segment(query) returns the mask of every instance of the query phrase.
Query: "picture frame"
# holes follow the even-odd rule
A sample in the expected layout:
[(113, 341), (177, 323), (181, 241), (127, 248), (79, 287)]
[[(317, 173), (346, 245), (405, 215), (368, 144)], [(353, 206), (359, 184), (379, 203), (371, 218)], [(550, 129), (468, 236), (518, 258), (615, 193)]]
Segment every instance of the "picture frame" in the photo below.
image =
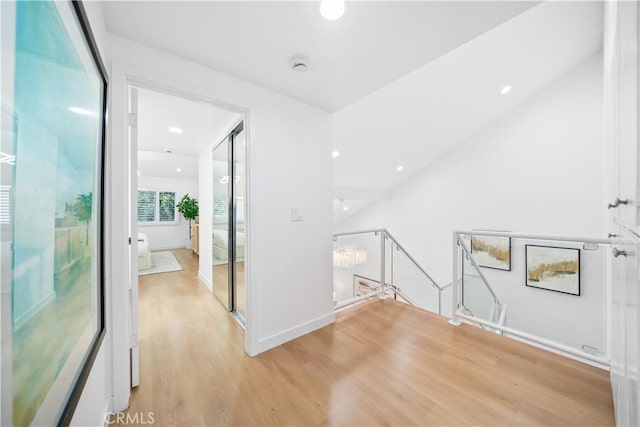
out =
[(69, 425), (71, 421), (105, 336), (104, 243), (104, 193), (108, 78), (82, 1), (11, 2), (2, 3), (3, 22), (13, 22), (15, 30), (3, 43), (3, 57), (12, 59), (3, 70), (2, 87), (15, 87), (13, 92), (2, 94), (3, 114), (15, 116), (15, 122), (5, 130), (3, 122), (3, 149), (9, 148), (17, 161), (3, 164), (3, 183), (12, 187), (9, 202), (12, 210), (9, 222), (1, 225), (12, 230), (11, 241), (13, 256), (10, 264), (2, 262), (3, 276), (12, 292), (7, 292), (11, 309), (2, 311), (2, 352), (10, 355), (3, 369), (10, 370), (11, 380), (2, 383), (2, 425)]
[(353, 281), (354, 297), (363, 296), (368, 294), (372, 294), (380, 290), (380, 281), (375, 280), (362, 276), (354, 274), (353, 277)]
[(471, 252), (474, 256), (474, 258), (479, 267), (489, 268), (497, 270), (511, 271), (511, 237), (491, 236), (479, 234), (473, 234), (471, 237)]
[(580, 275), (580, 249), (575, 248), (557, 247), (533, 245), (525, 245), (525, 283), (527, 287), (537, 288), (555, 292), (577, 296), (581, 296)]

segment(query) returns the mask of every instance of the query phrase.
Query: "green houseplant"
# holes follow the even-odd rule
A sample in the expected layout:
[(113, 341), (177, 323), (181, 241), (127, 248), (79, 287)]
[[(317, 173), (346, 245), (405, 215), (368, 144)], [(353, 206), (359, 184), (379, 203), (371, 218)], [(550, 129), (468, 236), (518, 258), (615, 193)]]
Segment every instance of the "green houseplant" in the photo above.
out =
[(184, 218), (188, 220), (189, 226), (189, 241), (192, 237), (191, 234), (191, 221), (198, 217), (199, 213), (198, 201), (187, 194), (185, 194), (180, 201), (176, 206), (178, 210), (183, 216)]

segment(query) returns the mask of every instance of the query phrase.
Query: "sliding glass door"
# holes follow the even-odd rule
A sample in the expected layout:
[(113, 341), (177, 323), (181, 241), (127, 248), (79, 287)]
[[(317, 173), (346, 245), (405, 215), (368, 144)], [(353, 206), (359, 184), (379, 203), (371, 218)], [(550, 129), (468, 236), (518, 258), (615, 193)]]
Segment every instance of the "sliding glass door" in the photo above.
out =
[(245, 160), (245, 134), (244, 129), (242, 126), (239, 132), (232, 138), (233, 156), (232, 162), (234, 179), (232, 184), (233, 206), (233, 213), (232, 217), (234, 238), (234, 254), (233, 258), (234, 262), (233, 277), (234, 293), (234, 307), (236, 312), (242, 320), (246, 319), (246, 298), (245, 275), (245, 195), (246, 191)]
[(246, 317), (246, 295), (244, 262), (245, 250), (245, 196), (246, 192), (245, 151), (245, 134), (242, 122), (213, 151), (213, 281), (214, 293), (227, 308), (231, 312), (244, 324)]

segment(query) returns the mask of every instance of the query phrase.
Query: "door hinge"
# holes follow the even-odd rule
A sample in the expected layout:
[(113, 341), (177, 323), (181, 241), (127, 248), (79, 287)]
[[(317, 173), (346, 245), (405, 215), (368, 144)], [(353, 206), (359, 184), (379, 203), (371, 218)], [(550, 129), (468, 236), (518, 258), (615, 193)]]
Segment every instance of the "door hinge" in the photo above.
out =
[(137, 127), (137, 114), (135, 113), (129, 113), (128, 116), (128, 125), (131, 127)]
[(128, 244), (131, 245), (132, 243), (132, 239), (130, 236), (128, 239)]

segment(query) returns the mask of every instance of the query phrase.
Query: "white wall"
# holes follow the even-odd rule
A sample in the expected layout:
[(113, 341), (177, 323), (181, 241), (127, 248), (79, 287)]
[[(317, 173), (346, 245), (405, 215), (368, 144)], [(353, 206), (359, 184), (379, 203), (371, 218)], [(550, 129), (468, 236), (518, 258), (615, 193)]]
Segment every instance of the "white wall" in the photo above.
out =
[[(184, 247), (189, 235), (189, 223), (178, 212), (178, 223), (174, 225), (148, 225), (138, 224), (138, 232), (144, 233), (148, 234), (151, 250), (155, 250), (170, 249)], [(198, 180), (192, 179), (178, 179), (158, 177), (151, 177), (143, 175), (138, 178), (138, 189), (169, 191), (176, 191), (176, 204), (186, 193), (198, 200)]]
[[(331, 194), (332, 176), (331, 149), (331, 118), (329, 114), (289, 98), (199, 65), (112, 35), (109, 40), (112, 59), (112, 103), (114, 163), (112, 167), (114, 174), (125, 174), (126, 156), (126, 103), (127, 77), (222, 102), (236, 111), (247, 114), (249, 169), (247, 264), (248, 292), (248, 321), (246, 333), (246, 349), (251, 354), (255, 354), (333, 321), (332, 307), (331, 252), (332, 237)], [(124, 315), (114, 331), (114, 365), (116, 369), (115, 402), (116, 410), (127, 403), (129, 392), (123, 379), (128, 377), (128, 322)], [(205, 177), (201, 175), (199, 196), (201, 208), (200, 223), (202, 237), (210, 234), (205, 206), (210, 206), (209, 193), (203, 189)], [(123, 311), (127, 306), (126, 282), (113, 280), (114, 303)], [(114, 206), (126, 204), (126, 182), (121, 178), (113, 182), (121, 191), (112, 191)], [(304, 222), (291, 222), (291, 206), (304, 209)], [(200, 260), (211, 259), (211, 245), (202, 238)], [(119, 239), (126, 236), (126, 230), (119, 228), (114, 231)], [(113, 256), (125, 258), (113, 247)], [(210, 273), (201, 265), (202, 275)]]
[[(604, 225), (602, 118), (602, 57), (599, 53), (519, 107), (492, 124), (394, 189), (388, 199), (372, 205), (345, 222), (341, 229), (346, 230), (386, 227), (441, 285), (452, 282), (452, 230), (457, 229), (494, 229), (567, 236), (605, 237)], [(561, 298), (557, 294), (524, 287), (523, 278), (519, 277), (510, 285), (528, 294), (520, 299), (546, 307)], [(582, 312), (591, 303), (586, 295), (573, 298), (564, 306), (568, 314)], [(450, 304), (444, 304), (445, 314), (451, 314)], [(516, 307), (510, 307), (509, 312), (514, 313)]]

